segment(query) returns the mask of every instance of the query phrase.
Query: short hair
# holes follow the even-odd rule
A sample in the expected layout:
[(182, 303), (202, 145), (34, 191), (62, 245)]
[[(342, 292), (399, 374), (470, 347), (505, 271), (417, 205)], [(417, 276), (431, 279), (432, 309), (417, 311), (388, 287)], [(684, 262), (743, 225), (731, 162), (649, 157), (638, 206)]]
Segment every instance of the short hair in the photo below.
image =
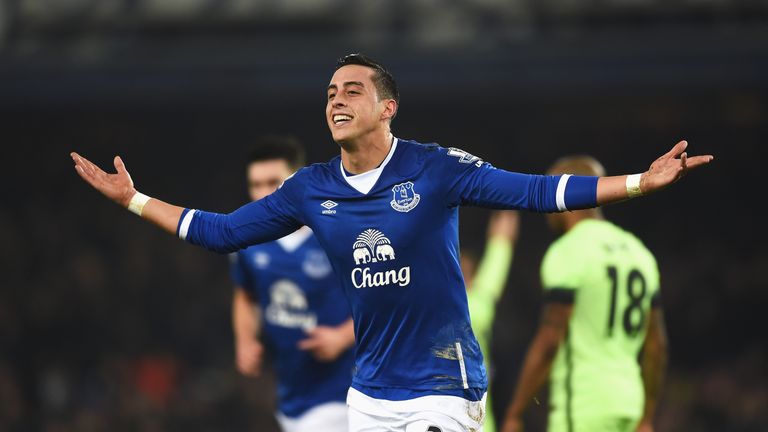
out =
[(400, 96), (396, 81), (390, 72), (381, 64), (363, 54), (357, 53), (353, 53), (338, 59), (335, 70), (348, 65), (358, 65), (367, 67), (374, 70), (373, 81), (376, 87), (377, 92), (380, 98), (389, 99), (394, 99), (399, 105), (400, 101)]
[(287, 135), (263, 135), (257, 139), (254, 145), (248, 154), (246, 160), (248, 166), (252, 163), (270, 160), (283, 160), (293, 169), (297, 169), (305, 165), (305, 152), (303, 147), (297, 138)]
[(572, 155), (562, 157), (554, 162), (547, 173), (551, 175), (568, 174), (588, 176), (605, 176), (605, 170), (603, 166), (598, 160), (591, 156), (587, 155)]

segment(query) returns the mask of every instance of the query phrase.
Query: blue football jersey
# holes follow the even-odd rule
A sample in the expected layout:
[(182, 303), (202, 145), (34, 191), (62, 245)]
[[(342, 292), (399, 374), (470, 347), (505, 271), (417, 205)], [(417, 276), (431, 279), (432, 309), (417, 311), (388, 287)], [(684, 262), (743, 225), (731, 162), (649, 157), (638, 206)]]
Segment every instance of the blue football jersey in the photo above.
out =
[(311, 231), (306, 227), (278, 241), (251, 246), (232, 255), (231, 274), (236, 284), (248, 292), (261, 308), (265, 343), (274, 356), (278, 380), (278, 398), (280, 412), (289, 417), (297, 417), (316, 405), (332, 401), (344, 402), (351, 381), (354, 358), (353, 350), (348, 350), (333, 362), (319, 362), (310, 353), (297, 349), (298, 342), (306, 337), (306, 332), (319, 325), (336, 326), (350, 318), (350, 308), (326, 255)]
[(465, 205), (550, 212), (595, 206), (597, 177), (528, 175), (501, 170), (462, 150), (395, 139), (386, 160), (374, 171), (353, 177), (346, 173), (338, 156), (327, 163), (311, 165), (297, 172), (275, 193), (226, 215), (184, 209), (179, 225), (179, 236), (214, 251), (227, 252), (285, 235), (302, 225), (310, 225), (327, 254), (351, 306), (356, 338), (355, 370), (352, 386), (371, 397), (394, 400), (402, 400), (424, 395), (456, 395), (477, 401), (488, 386), (480, 348), (471, 329), (466, 293), (459, 263), (458, 206)]

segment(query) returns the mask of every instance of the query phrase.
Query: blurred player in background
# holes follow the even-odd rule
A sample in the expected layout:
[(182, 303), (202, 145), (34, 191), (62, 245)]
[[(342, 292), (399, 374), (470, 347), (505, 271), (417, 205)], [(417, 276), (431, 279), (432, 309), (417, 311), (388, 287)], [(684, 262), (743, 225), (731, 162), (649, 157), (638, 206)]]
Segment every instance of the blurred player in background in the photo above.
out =
[[(344, 432), (348, 428), (346, 394), (350, 384), (354, 358), (353, 352), (354, 336), (349, 307), (326, 255), (307, 226), (275, 241), (252, 246), (232, 254), (232, 276), (235, 282), (232, 310), (236, 349), (236, 366), (246, 376), (258, 376), (261, 371), (264, 349), (259, 339), (262, 333), (277, 370), (279, 412), (277, 418), (283, 432)], [(304, 165), (304, 152), (296, 139), (286, 136), (266, 136), (261, 138), (249, 156), (246, 171), (249, 195), (255, 201), (273, 193), (291, 174)]]
[(186, 241), (225, 254), (256, 244), (277, 240), (305, 225), (311, 227), (327, 254), (349, 301), (354, 321), (356, 349), (355, 370), (347, 398), (351, 431), (459, 432), (483, 429), (487, 380), (482, 354), (471, 327), (465, 288), (459, 262), (458, 210), (461, 205), (552, 212), (596, 207), (659, 191), (682, 178), (689, 170), (712, 161), (712, 155), (687, 157), (685, 140), (678, 143), (639, 174), (603, 177), (570, 175), (552, 176), (523, 174), (499, 169), (462, 150), (397, 138), (390, 129), (399, 106), (399, 92), (393, 76), (380, 64), (363, 55), (353, 54), (340, 59), (326, 89), (326, 120), (334, 141), (340, 146), (340, 155), (326, 163), (309, 165), (292, 176), (274, 193), (226, 215), (173, 205), (137, 192), (122, 159), (115, 157), (116, 174), (108, 174), (76, 152), (71, 154), (80, 177), (116, 203)]
[[(651, 432), (666, 363), (667, 345), (660, 301), (659, 273), (654, 256), (637, 237), (605, 219), (598, 208), (547, 215), (550, 227), (561, 235), (547, 250), (541, 266), (541, 275), (544, 292), (544, 307), (539, 329), (530, 346), (504, 423), (503, 432), (518, 432), (522, 430), (522, 416), (526, 407), (549, 378), (551, 411), (548, 420), (548, 432)], [(569, 173), (603, 176), (605, 171), (599, 162), (589, 156), (571, 156), (557, 161), (548, 173), (554, 175)]]
[(479, 260), (473, 253), (467, 250), (462, 250), (461, 259), (461, 268), (465, 279), (472, 329), (477, 339), (483, 354), (489, 382), (488, 395), (486, 399), (486, 416), (484, 432), (496, 432), (495, 420), (492, 410), (490, 383), (492, 379), (491, 351), (492, 329), (495, 318), (497, 303), (502, 294), (507, 281), (519, 228), (519, 216), (516, 211), (506, 210), (492, 212), (490, 219), (485, 247), (482, 256)]

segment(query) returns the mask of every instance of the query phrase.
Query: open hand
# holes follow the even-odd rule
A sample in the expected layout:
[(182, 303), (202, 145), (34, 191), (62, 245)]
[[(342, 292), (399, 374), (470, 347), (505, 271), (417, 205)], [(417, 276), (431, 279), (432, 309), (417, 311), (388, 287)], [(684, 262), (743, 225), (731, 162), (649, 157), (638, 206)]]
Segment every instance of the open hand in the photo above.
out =
[(133, 182), (122, 160), (118, 155), (114, 159), (114, 165), (117, 172), (114, 174), (109, 174), (85, 158), (72, 151), (71, 156), (75, 163), (75, 168), (80, 177), (104, 195), (115, 202), (124, 207), (128, 207), (131, 199), (136, 192)]
[(690, 170), (709, 163), (713, 159), (713, 155), (705, 155), (689, 157), (685, 151), (688, 144), (685, 140), (679, 142), (668, 152), (654, 161), (646, 172), (641, 175), (640, 188), (643, 194), (651, 193), (661, 189), (675, 182), (684, 176)]

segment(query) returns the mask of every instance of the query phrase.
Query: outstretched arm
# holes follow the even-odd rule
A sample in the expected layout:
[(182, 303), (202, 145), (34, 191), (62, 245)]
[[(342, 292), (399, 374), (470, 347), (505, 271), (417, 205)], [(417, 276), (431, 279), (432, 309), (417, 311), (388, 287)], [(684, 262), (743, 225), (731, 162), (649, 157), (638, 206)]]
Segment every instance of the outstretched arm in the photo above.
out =
[(119, 156), (115, 158), (114, 163), (117, 173), (108, 174), (91, 162), (76, 153), (72, 153), (76, 171), (87, 182), (111, 200), (159, 226), (166, 231), (173, 234), (178, 233), (179, 237), (191, 243), (222, 253), (235, 251), (251, 245), (278, 239), (294, 231), (303, 225), (300, 209), (296, 204), (302, 202), (304, 188), (298, 182), (295, 175), (291, 182), (286, 181), (276, 192), (260, 200), (249, 203), (229, 214), (220, 214), (182, 208), (142, 194), (136, 191), (131, 178)]
[(553, 212), (586, 209), (621, 201), (638, 196), (653, 193), (666, 187), (677, 181), (691, 170), (708, 163), (713, 159), (712, 155), (689, 157), (685, 151), (688, 142), (680, 141), (671, 150), (654, 161), (647, 171), (639, 174), (601, 177), (565, 174), (561, 175), (532, 175), (497, 169), (477, 158), (472, 159), (453, 157), (449, 151), (442, 151), (437, 154), (446, 155), (438, 162), (445, 170), (446, 184), (448, 188), (448, 205), (472, 205), (500, 209), (523, 209), (538, 212)]
[(597, 186), (597, 205), (603, 205), (625, 200), (636, 196), (649, 194), (665, 188), (680, 179), (691, 170), (708, 163), (713, 159), (713, 155), (705, 155), (689, 157), (685, 151), (688, 145), (687, 141), (679, 141), (671, 150), (654, 161), (647, 171), (637, 175), (608, 176), (599, 178)]
[(134, 188), (134, 184), (122, 160), (118, 155), (114, 159), (114, 165), (117, 172), (113, 174), (108, 174), (92, 162), (72, 151), (71, 156), (75, 163), (75, 168), (80, 177), (108, 198), (125, 208), (130, 208), (133, 199), (135, 206), (131, 210), (137, 213), (142, 217), (154, 223), (171, 234), (175, 234), (182, 213), (184, 208), (166, 203), (153, 197), (142, 204), (138, 201), (138, 191)]
[(522, 416), (528, 404), (535, 396), (544, 383), (548, 380), (551, 368), (561, 343), (564, 339), (568, 329), (568, 324), (572, 313), (573, 305), (553, 302), (545, 305), (542, 322), (526, 356), (511, 403), (508, 407), (501, 432), (522, 432)]

